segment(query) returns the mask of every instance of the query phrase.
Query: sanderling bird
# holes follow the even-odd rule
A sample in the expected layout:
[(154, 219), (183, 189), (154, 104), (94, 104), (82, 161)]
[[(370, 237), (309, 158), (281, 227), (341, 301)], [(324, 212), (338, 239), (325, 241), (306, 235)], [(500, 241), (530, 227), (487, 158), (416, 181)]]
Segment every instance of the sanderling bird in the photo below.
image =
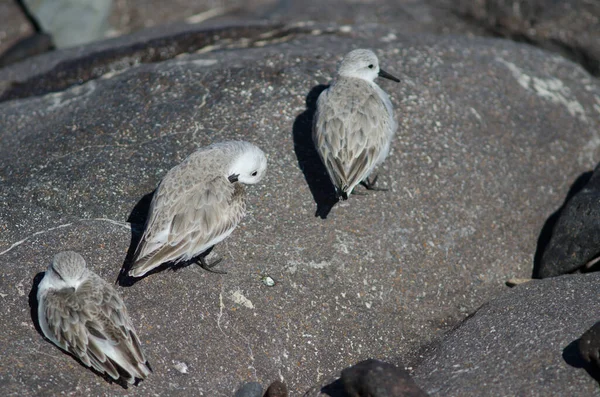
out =
[(75, 252), (67, 251), (55, 255), (38, 287), (37, 297), (38, 301), (38, 318), (40, 327), (46, 337), (60, 348), (66, 351), (86, 365), (116, 380), (123, 380), (130, 384), (135, 383), (135, 379), (145, 379), (151, 372), (141, 348), (140, 342), (122, 299), (113, 286), (88, 269), (82, 256)]
[(232, 233), (238, 223), (245, 216), (244, 184), (255, 184), (263, 178), (267, 165), (267, 159), (262, 150), (250, 143), (241, 141), (231, 141), (214, 144), (199, 149), (178, 165), (171, 169), (161, 181), (152, 199), (144, 233), (134, 255), (134, 261), (128, 274), (132, 277), (140, 277), (164, 263), (186, 262), (193, 259), (204, 269), (209, 270), (221, 260), (208, 264), (205, 259), (204, 254)]
[(389, 151), (391, 140), (397, 128), (390, 98), (374, 81), (377, 75), (398, 82), (399, 79), (381, 69), (377, 57), (371, 50), (358, 49), (350, 52), (344, 57), (338, 68), (336, 77), (332, 85), (321, 93), (318, 99), (313, 128), (313, 141), (339, 197), (346, 200), (357, 184), (362, 183), (366, 188), (375, 190), (376, 176), (371, 180), (367, 179), (375, 167), (384, 161)]

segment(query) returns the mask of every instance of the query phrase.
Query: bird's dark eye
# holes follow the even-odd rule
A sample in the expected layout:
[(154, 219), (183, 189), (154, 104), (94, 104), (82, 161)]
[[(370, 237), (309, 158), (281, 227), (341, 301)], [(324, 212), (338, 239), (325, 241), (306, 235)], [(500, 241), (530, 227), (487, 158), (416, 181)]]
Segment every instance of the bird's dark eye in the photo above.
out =
[(368, 68), (372, 69), (375, 67), (373, 66), (375, 65), (371, 64), (367, 66), (369, 67)]
[(257, 171), (255, 171), (251, 173), (252, 176), (256, 176), (257, 175)]

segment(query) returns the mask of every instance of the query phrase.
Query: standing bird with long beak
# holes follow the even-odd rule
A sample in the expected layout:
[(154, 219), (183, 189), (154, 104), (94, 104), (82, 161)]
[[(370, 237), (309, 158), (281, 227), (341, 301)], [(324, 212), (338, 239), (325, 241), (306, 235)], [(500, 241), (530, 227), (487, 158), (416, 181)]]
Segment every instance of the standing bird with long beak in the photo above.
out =
[(392, 138), (397, 128), (390, 97), (373, 81), (379, 76), (398, 82), (399, 79), (381, 69), (377, 57), (372, 51), (365, 49), (358, 49), (350, 52), (343, 58), (338, 68), (336, 77), (332, 85), (321, 93), (317, 101), (317, 107), (313, 124), (313, 141), (339, 197), (345, 201), (360, 182), (369, 190), (384, 190), (375, 188), (377, 175), (371, 180), (367, 179), (376, 166), (383, 162), (388, 155)]
[(37, 297), (38, 301), (38, 321), (43, 334), (53, 343), (79, 360), (85, 365), (111, 377), (115, 380), (123, 380), (130, 384), (135, 383), (135, 379), (145, 379), (151, 372), (146, 360), (138, 337), (130, 319), (122, 299), (114, 287), (88, 269), (82, 256), (72, 251), (65, 251), (55, 255), (38, 287)]
[(254, 145), (243, 141), (229, 141), (213, 144), (199, 149), (178, 165), (171, 169), (161, 181), (153, 196), (144, 232), (134, 255), (133, 264), (128, 273), (130, 277), (140, 277), (164, 263), (175, 263), (193, 260), (206, 270), (210, 270), (220, 259), (211, 264), (206, 263), (205, 255), (214, 245), (222, 241), (233, 232), (239, 222), (245, 215), (245, 193), (242, 184), (254, 184), (260, 181), (266, 172), (267, 160), (264, 152)]

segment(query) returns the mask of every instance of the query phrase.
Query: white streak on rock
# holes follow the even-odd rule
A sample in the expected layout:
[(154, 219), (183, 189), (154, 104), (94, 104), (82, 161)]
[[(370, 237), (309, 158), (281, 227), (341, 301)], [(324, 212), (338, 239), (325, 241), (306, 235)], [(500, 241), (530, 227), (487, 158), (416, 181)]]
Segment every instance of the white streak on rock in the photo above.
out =
[(569, 113), (573, 116), (577, 117), (582, 121), (587, 122), (586, 114), (584, 108), (573, 95), (569, 87), (565, 86), (561, 80), (556, 78), (540, 78), (528, 75), (521, 69), (513, 63), (507, 61), (501, 58), (496, 58), (497, 61), (505, 65), (511, 72), (520, 85), (527, 90), (534, 93), (540, 97), (557, 104), (561, 104), (566, 107)]
[(254, 306), (252, 302), (242, 294), (241, 290), (237, 290), (231, 293), (230, 299), (235, 303), (246, 307), (250, 309), (254, 309)]

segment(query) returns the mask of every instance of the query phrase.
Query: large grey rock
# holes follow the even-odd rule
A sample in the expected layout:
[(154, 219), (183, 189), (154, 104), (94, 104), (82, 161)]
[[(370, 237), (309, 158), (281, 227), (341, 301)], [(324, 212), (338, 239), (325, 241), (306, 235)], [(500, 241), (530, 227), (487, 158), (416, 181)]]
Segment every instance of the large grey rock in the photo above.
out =
[[(562, 58), (529, 47), (499, 40), (400, 34), (399, 30), (368, 25), (347, 30), (334, 27), (283, 35), (262, 25), (261, 38), (232, 40), (212, 51), (148, 63), (127, 63), (119, 72), (87, 73), (92, 79), (58, 92), (0, 102), (0, 220), (1, 312), (0, 383), (7, 394), (31, 395), (75, 392), (96, 395), (231, 395), (242, 382), (255, 381), (265, 385), (274, 379), (284, 379), (292, 395), (299, 395), (335, 368), (343, 368), (368, 356), (392, 362), (433, 341), (485, 301), (501, 293), (506, 278), (529, 276), (539, 230), (550, 212), (559, 205), (573, 179), (597, 162), (600, 113), (596, 109), (600, 87), (582, 68)], [(114, 281), (130, 247), (131, 231), (126, 219), (140, 223), (148, 195), (167, 171), (199, 146), (227, 139), (245, 139), (260, 145), (269, 156), (269, 172), (263, 183), (248, 188), (250, 214), (232, 235), (214, 250), (226, 259), (220, 267), (230, 273), (216, 276), (196, 267), (156, 274), (121, 290), (155, 373), (129, 392), (104, 381), (44, 340), (34, 328), (27, 298), (35, 278), (55, 252), (71, 248), (83, 254), (95, 272)], [(307, 95), (329, 81), (342, 54), (356, 47), (374, 47), (389, 71), (400, 74), (402, 85), (381, 81), (398, 112), (400, 128), (389, 159), (381, 169), (379, 182), (390, 190), (352, 198), (315, 218), (317, 207), (310, 190), (326, 177), (315, 167), (306, 167), (314, 157), (309, 138), (311, 109), (306, 109)], [(118, 39), (106, 44), (104, 56), (115, 57), (123, 42)], [(58, 52), (55, 65), (69, 61), (68, 51)], [(270, 275), (277, 283), (269, 288), (260, 281), (262, 276)]]
[(578, 350), (578, 341), (581, 335), (597, 321), (600, 310), (600, 274), (592, 274), (565, 276), (544, 280), (537, 280), (520, 286), (485, 304), (470, 318), (453, 331), (437, 346), (429, 351), (415, 371), (414, 378), (431, 396), (556, 396), (598, 396), (598, 371), (585, 361)]

